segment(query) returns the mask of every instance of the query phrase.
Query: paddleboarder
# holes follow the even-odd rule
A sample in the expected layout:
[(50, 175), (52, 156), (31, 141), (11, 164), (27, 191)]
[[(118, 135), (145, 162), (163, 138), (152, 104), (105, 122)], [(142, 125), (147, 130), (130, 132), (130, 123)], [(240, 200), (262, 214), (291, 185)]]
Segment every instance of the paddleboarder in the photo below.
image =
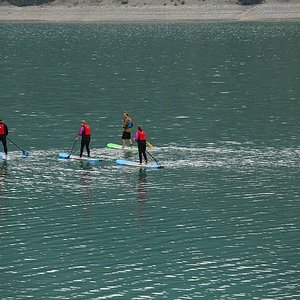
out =
[(5, 124), (1, 118), (0, 119), (0, 141), (2, 142), (4, 150), (5, 155), (7, 156), (8, 152), (7, 146), (7, 142), (6, 138), (8, 134), (8, 128), (6, 124)]
[(138, 129), (135, 135), (135, 140), (138, 144), (139, 157), (140, 163), (141, 165), (142, 163), (142, 157), (144, 157), (145, 162), (147, 165), (148, 159), (147, 161), (146, 146), (146, 133), (142, 128), (140, 125), (136, 128)]
[(87, 122), (85, 120), (81, 120), (81, 127), (76, 138), (77, 141), (81, 135), (81, 144), (80, 153), (80, 157), (82, 157), (84, 148), (85, 147), (89, 158), (90, 156), (90, 150), (89, 146), (91, 137), (91, 129)]
[(122, 146), (124, 149), (126, 142), (126, 140), (129, 140), (130, 144), (130, 148), (131, 146), (132, 148), (133, 144), (131, 136), (131, 129), (133, 126), (133, 122), (128, 112), (124, 112), (123, 117), (122, 125), (123, 129), (122, 138)]

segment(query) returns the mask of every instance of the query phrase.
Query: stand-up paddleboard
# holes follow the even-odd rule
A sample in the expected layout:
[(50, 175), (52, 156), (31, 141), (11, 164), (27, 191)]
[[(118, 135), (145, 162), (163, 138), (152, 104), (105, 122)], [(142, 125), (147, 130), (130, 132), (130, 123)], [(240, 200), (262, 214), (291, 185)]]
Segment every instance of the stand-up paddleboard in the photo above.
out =
[(123, 149), (123, 146), (118, 144), (110, 143), (109, 143), (105, 146), (111, 149), (114, 149), (126, 151), (138, 151), (138, 148), (134, 146), (133, 147), (127, 146), (126, 145)]
[(141, 164), (137, 162), (125, 160), (117, 159), (116, 162), (118, 165), (127, 166), (143, 168), (158, 169), (163, 168), (165, 167), (158, 164), (150, 164), (152, 163), (145, 164)]
[(100, 161), (100, 159), (88, 157), (82, 157), (74, 155), (71, 155), (67, 153), (59, 153), (58, 156), (58, 158), (63, 159), (68, 159), (84, 161), (92, 163), (99, 163)]
[[(5, 153), (0, 151), (0, 161), (4, 161), (11, 160), (19, 159), (14, 156), (10, 156), (10, 154), (6, 155), (5, 154)], [(25, 159), (26, 158), (28, 157), (26, 156), (27, 157), (23, 156), (21, 157)]]

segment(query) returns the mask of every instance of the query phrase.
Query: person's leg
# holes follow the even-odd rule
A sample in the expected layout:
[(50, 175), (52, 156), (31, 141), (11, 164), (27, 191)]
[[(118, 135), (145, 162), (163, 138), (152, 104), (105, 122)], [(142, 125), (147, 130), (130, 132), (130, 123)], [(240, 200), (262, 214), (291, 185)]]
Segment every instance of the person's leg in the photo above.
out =
[(8, 151), (7, 146), (7, 142), (5, 136), (1, 136), (0, 138), (0, 142), (1, 141), (3, 145), (4, 152), (7, 156)]
[(7, 142), (5, 137), (2, 141), (4, 149), (4, 152), (7, 156), (8, 153)]
[(122, 135), (122, 143), (123, 149), (125, 147), (126, 139), (126, 135), (125, 130)]
[(147, 156), (145, 151), (143, 154), (144, 156), (145, 162), (147, 165), (148, 161)]
[(145, 163), (147, 163), (148, 162), (146, 152), (146, 143), (143, 143), (142, 148), (142, 153), (144, 157)]
[(142, 148), (140, 142), (138, 145), (139, 159), (141, 165), (142, 163)]
[(89, 158), (90, 156), (90, 150), (89, 146), (90, 142), (90, 137), (89, 137), (87, 138), (86, 139), (86, 143), (85, 144), (88, 156)]
[(85, 142), (83, 138), (81, 140), (80, 156), (81, 157), (82, 157), (85, 144)]
[(131, 136), (131, 132), (127, 132), (127, 137), (126, 137), (129, 141), (131, 148), (133, 145), (132, 139)]

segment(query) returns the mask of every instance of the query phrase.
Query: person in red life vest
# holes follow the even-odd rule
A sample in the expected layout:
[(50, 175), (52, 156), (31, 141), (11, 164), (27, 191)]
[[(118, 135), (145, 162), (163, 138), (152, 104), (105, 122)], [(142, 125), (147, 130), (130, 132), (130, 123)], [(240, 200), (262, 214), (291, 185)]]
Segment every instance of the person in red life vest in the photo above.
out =
[(76, 138), (77, 141), (80, 136), (81, 136), (81, 144), (80, 153), (80, 157), (82, 157), (84, 148), (85, 147), (89, 158), (90, 156), (90, 150), (89, 146), (91, 137), (91, 129), (90, 127), (85, 120), (81, 120), (81, 127)]
[(123, 116), (122, 125), (123, 129), (122, 138), (122, 146), (124, 149), (126, 142), (126, 140), (129, 140), (130, 144), (130, 148), (131, 146), (132, 148), (133, 144), (131, 136), (131, 130), (133, 126), (133, 122), (128, 112), (124, 112)]
[(135, 135), (135, 140), (138, 144), (139, 157), (140, 163), (141, 165), (142, 163), (142, 157), (143, 155), (146, 165), (148, 161), (148, 159), (147, 161), (146, 148), (146, 132), (144, 131), (143, 130), (141, 126), (139, 125), (137, 128), (138, 130)]
[(2, 142), (4, 150), (5, 155), (9, 154), (8, 153), (7, 144), (6, 138), (8, 134), (8, 128), (6, 124), (4, 123), (2, 119), (0, 119), (0, 141)]

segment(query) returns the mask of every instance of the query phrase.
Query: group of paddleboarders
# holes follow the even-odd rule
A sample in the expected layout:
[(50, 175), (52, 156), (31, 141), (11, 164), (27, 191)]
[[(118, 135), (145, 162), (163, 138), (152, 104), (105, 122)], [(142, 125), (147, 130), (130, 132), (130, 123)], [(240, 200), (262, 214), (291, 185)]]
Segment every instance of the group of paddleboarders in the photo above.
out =
[[(84, 149), (85, 148), (87, 152), (88, 157), (90, 157), (90, 150), (91, 132), (91, 128), (89, 124), (84, 120), (80, 121), (81, 126), (76, 137), (73, 147), (78, 139), (81, 137), (80, 157), (82, 157)], [(144, 158), (146, 165), (148, 161), (146, 151), (146, 133), (140, 125), (139, 125), (135, 134), (134, 139), (138, 145), (139, 160), (142, 165), (142, 159)], [(133, 143), (131, 135), (131, 131), (133, 127), (133, 122), (128, 112), (124, 112), (123, 116), (122, 125), (123, 129), (122, 138), (122, 148), (125, 148), (126, 144), (126, 140), (129, 140), (130, 147), (133, 147)], [(3, 145), (5, 155), (7, 156), (8, 152), (6, 139), (8, 134), (8, 128), (1, 118), (0, 120), (0, 140)]]
[[(90, 150), (89, 146), (91, 138), (91, 128), (89, 124), (85, 120), (81, 120), (81, 126), (75, 140), (76, 142), (81, 136), (80, 158), (83, 154), (84, 148), (86, 148), (87, 154), (90, 158)], [(148, 161), (146, 151), (146, 133), (140, 125), (139, 125), (135, 134), (134, 140), (137, 142), (138, 146), (139, 158), (140, 164), (142, 164), (142, 157), (147, 165)], [(131, 135), (131, 131), (133, 127), (133, 122), (128, 112), (124, 112), (123, 116), (122, 125), (123, 130), (122, 137), (122, 148), (125, 148), (126, 144), (126, 140), (129, 140), (130, 147), (133, 147), (133, 143)]]

